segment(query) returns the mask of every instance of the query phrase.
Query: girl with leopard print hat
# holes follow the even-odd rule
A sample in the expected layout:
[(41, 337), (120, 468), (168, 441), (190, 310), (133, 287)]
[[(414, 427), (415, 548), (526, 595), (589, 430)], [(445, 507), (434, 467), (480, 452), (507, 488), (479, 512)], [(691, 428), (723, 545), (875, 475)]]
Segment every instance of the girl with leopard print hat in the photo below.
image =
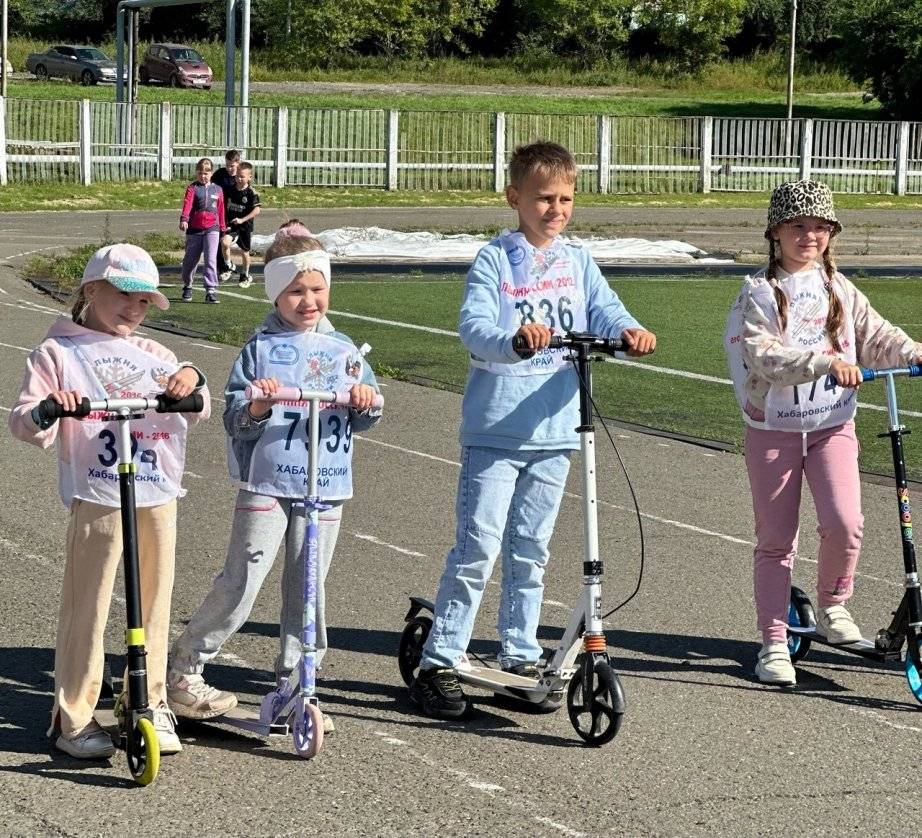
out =
[(819, 525), (817, 630), (835, 644), (849, 644), (861, 639), (861, 631), (844, 605), (850, 599), (863, 536), (857, 442), (854, 421), (862, 367), (892, 367), (922, 361), (922, 345), (881, 317), (853, 284), (836, 270), (831, 243), (842, 230), (828, 186), (817, 181), (805, 180), (780, 184), (771, 196), (765, 235), (769, 243), (768, 267), (747, 278), (729, 316), (724, 340), (736, 394), (746, 423), (745, 454), (755, 516), (754, 587), (758, 627), (763, 641), (755, 671), (761, 683), (792, 687), (797, 682), (787, 645), (787, 622), (793, 561), (797, 550), (801, 492), (804, 476), (813, 495)]

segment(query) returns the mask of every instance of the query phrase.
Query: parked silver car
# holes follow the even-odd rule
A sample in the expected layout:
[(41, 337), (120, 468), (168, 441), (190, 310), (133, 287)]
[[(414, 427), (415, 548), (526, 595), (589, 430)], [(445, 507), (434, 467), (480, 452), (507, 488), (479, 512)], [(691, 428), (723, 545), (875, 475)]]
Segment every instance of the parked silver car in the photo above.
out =
[(115, 82), (117, 76), (115, 63), (99, 49), (91, 46), (67, 45), (52, 46), (44, 52), (28, 54), (26, 61), (26, 70), (35, 74), (38, 79), (43, 80), (54, 77), (78, 81), (84, 85), (94, 85), (100, 82)]

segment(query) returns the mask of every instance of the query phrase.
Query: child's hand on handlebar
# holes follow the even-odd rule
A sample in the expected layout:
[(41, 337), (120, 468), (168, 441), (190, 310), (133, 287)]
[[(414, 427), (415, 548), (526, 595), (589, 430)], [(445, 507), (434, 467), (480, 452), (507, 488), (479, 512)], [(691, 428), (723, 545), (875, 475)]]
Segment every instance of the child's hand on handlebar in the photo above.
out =
[(358, 383), (353, 385), (350, 391), (350, 407), (355, 410), (361, 412), (368, 411), (373, 405), (373, 401), (376, 395), (376, 391), (371, 386), (364, 384)]
[(521, 335), (526, 343), (527, 349), (532, 355), (541, 349), (549, 347), (551, 338), (553, 333), (547, 326), (541, 323), (530, 323), (521, 326), (516, 333), (516, 335)]
[(641, 356), (650, 354), (655, 350), (656, 344), (656, 334), (641, 328), (630, 328), (623, 331), (621, 337), (623, 341), (628, 345), (627, 354), (633, 356)]
[(63, 408), (67, 412), (71, 412), (75, 411), (82, 401), (83, 395), (77, 390), (59, 390), (49, 393), (49, 397)]
[(176, 400), (184, 398), (192, 393), (198, 384), (199, 378), (199, 374), (194, 368), (186, 366), (179, 369), (168, 379), (164, 392), (165, 395)]
[(839, 386), (857, 389), (863, 380), (862, 372), (860, 367), (839, 359), (832, 361), (830, 372), (835, 378)]
[[(266, 417), (271, 411), (273, 402), (269, 399), (253, 399), (248, 406), (248, 410), (251, 417), (255, 419), (261, 419)], [(257, 379), (252, 382), (253, 386), (259, 389), (267, 396), (272, 396), (276, 394), (281, 386), (277, 379), (271, 378)]]

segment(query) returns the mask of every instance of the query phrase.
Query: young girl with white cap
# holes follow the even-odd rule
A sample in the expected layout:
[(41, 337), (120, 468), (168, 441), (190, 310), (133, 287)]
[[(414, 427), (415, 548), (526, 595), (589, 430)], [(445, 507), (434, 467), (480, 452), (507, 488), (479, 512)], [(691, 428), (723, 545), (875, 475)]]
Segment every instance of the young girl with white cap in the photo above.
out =
[(104, 635), (115, 578), (122, 554), (119, 482), (112, 467), (116, 463), (115, 434), (93, 413), (81, 421), (38, 426), (30, 411), (48, 395), (67, 410), (75, 410), (84, 395), (92, 399), (145, 397), (162, 393), (177, 399), (201, 390), (205, 410), (196, 414), (147, 414), (131, 423), (142, 444), (136, 492), (141, 596), (145, 628), (149, 700), (162, 754), (181, 751), (173, 715), (166, 705), (166, 659), (175, 558), (177, 499), (186, 493), (181, 484), (184, 467), (187, 426), (209, 417), (210, 402), (203, 374), (191, 364), (179, 364), (174, 354), (157, 342), (134, 334), (151, 304), (165, 310), (170, 305), (158, 289), (158, 271), (147, 251), (129, 244), (113, 244), (97, 250), (87, 264), (71, 315), (58, 317), (41, 344), (30, 354), (21, 392), (8, 422), (14, 436), (45, 449), (58, 441), (59, 495), (70, 511), (54, 670), (54, 700), (48, 736), (56, 734), (55, 747), (77, 758), (106, 758), (116, 751), (111, 739), (93, 717), (103, 680)]

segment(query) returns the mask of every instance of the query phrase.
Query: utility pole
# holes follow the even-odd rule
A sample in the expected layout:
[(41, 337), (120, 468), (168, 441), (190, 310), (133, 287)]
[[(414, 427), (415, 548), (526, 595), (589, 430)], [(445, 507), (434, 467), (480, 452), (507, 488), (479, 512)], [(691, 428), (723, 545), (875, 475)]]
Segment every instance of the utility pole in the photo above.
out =
[(795, 56), (796, 32), (797, 12), (798, 4), (797, 0), (791, 0), (790, 27), (790, 43), (787, 88), (787, 118), (789, 122), (792, 118)]
[(7, 97), (7, 79), (6, 66), (8, 51), (8, 0), (2, 0), (2, 23), (0, 23), (0, 55), (0, 67), (2, 67), (2, 71), (0, 71), (0, 97)]

